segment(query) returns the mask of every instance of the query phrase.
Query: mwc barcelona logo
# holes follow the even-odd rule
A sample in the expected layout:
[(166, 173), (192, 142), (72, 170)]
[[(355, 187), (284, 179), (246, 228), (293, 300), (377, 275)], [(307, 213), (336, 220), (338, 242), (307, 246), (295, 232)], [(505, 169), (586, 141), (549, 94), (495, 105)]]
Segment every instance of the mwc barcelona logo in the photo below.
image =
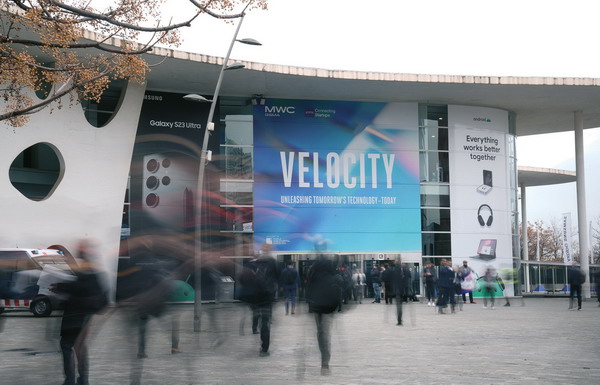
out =
[(489, 118), (481, 117), (475, 117), (474, 116), (473, 121), (482, 122), (490, 123), (493, 121)]
[(279, 117), (283, 115), (295, 114), (295, 108), (297, 107), (291, 106), (270, 106), (264, 105), (265, 116), (275, 117)]

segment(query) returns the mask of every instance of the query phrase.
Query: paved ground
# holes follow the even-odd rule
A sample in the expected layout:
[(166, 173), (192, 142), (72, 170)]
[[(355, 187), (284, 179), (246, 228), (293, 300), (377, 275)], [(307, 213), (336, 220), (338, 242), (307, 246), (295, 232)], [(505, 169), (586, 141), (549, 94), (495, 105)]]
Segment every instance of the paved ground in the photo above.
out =
[[(334, 316), (330, 375), (321, 377), (319, 352), (316, 343), (314, 320), (304, 309), (294, 316), (284, 316), (282, 303), (276, 303), (272, 328), (271, 356), (258, 357), (259, 337), (251, 334), (250, 320), (246, 318), (244, 335), (240, 335), (240, 320), (249, 315), (242, 304), (204, 304), (203, 333), (192, 333), (192, 305), (179, 305), (172, 307), (181, 317), (181, 354), (170, 354), (170, 324), (166, 318), (161, 322), (154, 320), (149, 324), (148, 359), (135, 359), (135, 329), (127, 322), (128, 316), (123, 310), (105, 315), (96, 329), (91, 344), (91, 384), (129, 384), (130, 373), (141, 370), (143, 384), (468, 384), (600, 384), (600, 308), (596, 302), (585, 302), (583, 311), (567, 311), (568, 300), (563, 298), (526, 298), (524, 307), (519, 300), (513, 300), (511, 308), (499, 306), (494, 310), (484, 309), (481, 303), (467, 304), (456, 314), (439, 315), (424, 303), (415, 303), (405, 306), (405, 326), (396, 326), (394, 305), (363, 303)], [(0, 384), (62, 384), (61, 358), (57, 336), (60, 317), (37, 319), (26, 313), (6, 312), (0, 317)]]

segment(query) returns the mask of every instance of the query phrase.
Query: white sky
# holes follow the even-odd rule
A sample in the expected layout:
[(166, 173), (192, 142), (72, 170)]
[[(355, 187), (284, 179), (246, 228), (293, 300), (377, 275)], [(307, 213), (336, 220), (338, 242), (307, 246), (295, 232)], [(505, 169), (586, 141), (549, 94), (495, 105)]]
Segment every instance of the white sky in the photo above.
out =
[[(373, 0), (269, 0), (269, 10), (248, 12), (237, 38), (251, 37), (263, 43), (260, 47), (235, 44), (231, 55), (232, 59), (307, 67), (379, 72), (478, 75), (582, 77), (600, 77), (600, 50), (598, 46), (598, 17), (600, 13), (600, 0), (431, 0), (425, 1)], [(573, 132), (518, 138), (518, 163), (522, 165), (575, 170)], [(237, 24), (202, 16), (192, 26), (183, 31), (184, 44), (177, 49), (221, 57), (225, 56)], [(530, 222), (540, 219), (548, 222), (566, 212), (576, 213), (574, 183), (557, 188), (549, 187), (534, 188), (528, 195), (528, 214)], [(186, 0), (168, 0), (166, 13), (172, 14), (176, 23), (195, 10)], [(600, 208), (588, 191), (597, 191), (591, 168), (586, 166), (588, 199), (588, 220), (600, 215)], [(597, 152), (600, 128), (585, 132), (586, 155)], [(98, 4), (106, 0), (93, 0)]]
[[(597, 45), (597, 27), (600, 4), (597, 0), (572, 0), (568, 1), (542, 0), (438, 0), (418, 1), (382, 0), (270, 0), (269, 11), (252, 11), (246, 16), (238, 37), (252, 37), (263, 43), (263, 47), (234, 46), (232, 58), (276, 64), (367, 71), (476, 75), (500, 75), (600, 77), (600, 50), (594, 49)], [(181, 49), (224, 57), (235, 27), (209, 17), (203, 17), (184, 34), (186, 41)], [(182, 13), (192, 8), (181, 0), (183, 4), (179, 9)]]

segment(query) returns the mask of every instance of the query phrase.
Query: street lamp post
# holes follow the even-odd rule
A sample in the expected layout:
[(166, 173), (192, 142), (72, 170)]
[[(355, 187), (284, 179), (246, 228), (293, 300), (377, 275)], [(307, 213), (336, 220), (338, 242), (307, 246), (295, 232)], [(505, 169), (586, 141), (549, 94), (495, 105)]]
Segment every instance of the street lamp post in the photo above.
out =
[(241, 63), (235, 63), (230, 66), (227, 65), (233, 46), (236, 41), (244, 44), (255, 45), (262, 45), (258, 41), (249, 38), (237, 40), (237, 36), (245, 16), (243, 13), (239, 22), (220, 70), (212, 100), (209, 100), (197, 94), (190, 94), (183, 97), (185, 100), (198, 102), (211, 102), (209, 113), (207, 119), (200, 156), (196, 195), (196, 206), (197, 210), (196, 215), (194, 262), (195, 277), (194, 282), (194, 292), (195, 293), (193, 332), (201, 332), (201, 287), (202, 281), (201, 276), (202, 262), (201, 251), (202, 253), (201, 223), (204, 176), (206, 163), (209, 159), (208, 142), (210, 131), (214, 131), (214, 126), (213, 119), (224, 73), (227, 70), (239, 69), (245, 66)]

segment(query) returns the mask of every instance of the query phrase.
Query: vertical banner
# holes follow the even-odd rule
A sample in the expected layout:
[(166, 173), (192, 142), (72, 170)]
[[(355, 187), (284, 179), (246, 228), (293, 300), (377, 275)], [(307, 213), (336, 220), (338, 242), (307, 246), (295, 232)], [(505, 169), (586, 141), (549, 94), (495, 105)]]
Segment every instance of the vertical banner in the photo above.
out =
[[(504, 283), (513, 281), (513, 251), (512, 244), (509, 157), (508, 142), (508, 113), (502, 110), (489, 108), (448, 105), (449, 136), (449, 156), (452, 245), (452, 254), (453, 264), (461, 266), (465, 260), (478, 276), (482, 276), (489, 267), (495, 269), (499, 276), (497, 295), (513, 295), (514, 286)], [(482, 292), (476, 289), (475, 294)]]
[(420, 194), (418, 160), (418, 106), (413, 103), (373, 103), (268, 99), (265, 104), (254, 106), (254, 226), (255, 247), (259, 248), (262, 243), (270, 244), (277, 251), (311, 251), (317, 250), (340, 251), (419, 251), (421, 247), (420, 220)]
[[(181, 94), (152, 91), (145, 94), (132, 158), (130, 173), (130, 198), (131, 202), (130, 225), (132, 237), (149, 234), (173, 235), (177, 236), (194, 233), (196, 220), (195, 203), (198, 173), (199, 155), (210, 103), (203, 104), (184, 101)], [(137, 259), (136, 252), (131, 252), (132, 258)]]
[(565, 265), (572, 265), (573, 259), (571, 245), (572, 234), (571, 233), (571, 213), (564, 213), (562, 220), (562, 238), (563, 258)]

